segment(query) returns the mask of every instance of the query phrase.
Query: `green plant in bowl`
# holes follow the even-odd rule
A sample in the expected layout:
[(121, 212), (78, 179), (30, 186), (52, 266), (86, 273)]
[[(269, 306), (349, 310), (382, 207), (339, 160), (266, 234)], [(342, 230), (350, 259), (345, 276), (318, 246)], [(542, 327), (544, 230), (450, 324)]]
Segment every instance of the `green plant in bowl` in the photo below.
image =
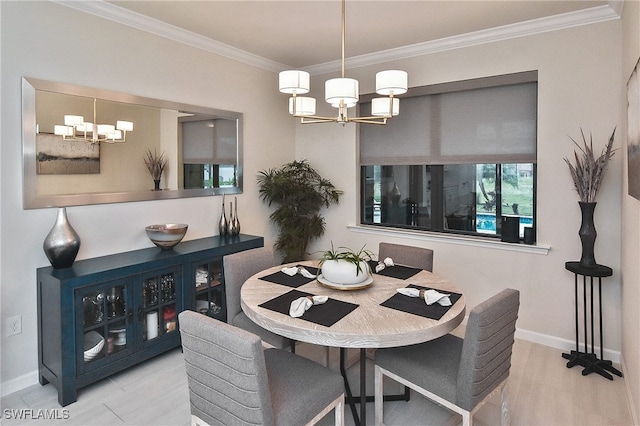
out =
[[(370, 273), (370, 268), (368, 262), (374, 258), (375, 254), (363, 246), (357, 252), (347, 247), (339, 247), (336, 250), (331, 242), (331, 249), (324, 251), (321, 256), (319, 266), (323, 270), (323, 274), (328, 280), (342, 284), (341, 279), (337, 279), (332, 273), (333, 268), (339, 268), (344, 270), (345, 263), (355, 270), (355, 278), (344, 278), (348, 281), (353, 281), (357, 282), (366, 279)], [(326, 268), (329, 263), (331, 266), (331, 271)]]

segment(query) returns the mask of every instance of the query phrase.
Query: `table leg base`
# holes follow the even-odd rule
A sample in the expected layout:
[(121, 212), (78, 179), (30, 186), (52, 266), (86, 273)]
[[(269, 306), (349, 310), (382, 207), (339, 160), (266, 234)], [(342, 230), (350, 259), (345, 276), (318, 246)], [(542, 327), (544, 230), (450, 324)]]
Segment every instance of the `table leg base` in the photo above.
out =
[[(345, 365), (345, 348), (340, 348), (340, 371), (344, 381), (346, 394), (345, 401), (350, 407), (354, 420), (355, 425), (366, 424), (366, 402), (374, 402), (374, 396), (366, 396), (366, 354), (365, 349), (360, 349), (359, 365), (360, 371), (360, 391), (361, 395), (355, 397), (352, 393), (350, 385), (347, 377)], [(383, 401), (397, 401), (401, 400), (406, 401), (410, 401), (410, 390), (406, 385), (404, 394), (390, 395), (383, 395)], [(360, 412), (359, 414), (354, 404), (360, 404)]]

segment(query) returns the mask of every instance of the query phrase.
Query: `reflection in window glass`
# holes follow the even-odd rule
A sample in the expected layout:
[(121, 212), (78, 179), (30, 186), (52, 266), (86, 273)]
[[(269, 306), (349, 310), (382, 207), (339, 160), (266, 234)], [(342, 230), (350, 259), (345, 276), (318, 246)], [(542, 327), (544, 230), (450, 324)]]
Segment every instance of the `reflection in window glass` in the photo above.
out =
[(236, 170), (236, 165), (200, 164), (184, 164), (184, 189), (211, 188), (234, 187), (237, 185)]
[(490, 236), (500, 236), (500, 221), (495, 219), (505, 215), (518, 216), (520, 224), (520, 238), (524, 233), (524, 227), (534, 227), (534, 189), (535, 169), (532, 163), (520, 164), (475, 164), (362, 166), (362, 223), (422, 230)]

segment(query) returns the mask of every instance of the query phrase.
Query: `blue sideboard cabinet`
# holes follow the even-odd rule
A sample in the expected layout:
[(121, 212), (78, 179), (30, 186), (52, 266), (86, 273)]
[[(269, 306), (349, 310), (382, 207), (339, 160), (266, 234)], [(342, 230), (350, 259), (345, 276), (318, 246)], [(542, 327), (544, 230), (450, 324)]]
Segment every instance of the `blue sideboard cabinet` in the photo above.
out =
[(264, 238), (242, 234), (227, 238), (218, 236), (182, 242), (171, 250), (161, 250), (156, 247), (77, 261), (71, 268), (59, 269), (44, 267), (37, 269), (39, 369), (39, 380), (42, 385), (52, 383), (58, 391), (58, 401), (63, 407), (76, 401), (78, 389), (180, 345), (177, 318), (179, 311), (190, 309), (226, 321), (224, 278), (222, 259), (224, 255), (264, 246)]

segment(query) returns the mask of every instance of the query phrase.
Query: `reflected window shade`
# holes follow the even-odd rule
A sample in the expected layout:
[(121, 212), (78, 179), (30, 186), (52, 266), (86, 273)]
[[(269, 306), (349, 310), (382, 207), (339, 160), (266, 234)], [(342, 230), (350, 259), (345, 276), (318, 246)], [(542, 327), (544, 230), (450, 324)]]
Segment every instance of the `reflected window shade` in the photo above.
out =
[[(461, 164), (500, 163), (536, 163), (537, 82), (523, 83), (405, 98), (400, 101), (400, 115), (390, 120), (386, 126), (360, 126), (360, 151), (361, 165)], [(370, 104), (362, 104), (362, 115), (366, 114)]]
[(211, 125), (213, 120), (200, 121), (182, 122), (182, 129), (183, 155), (183, 162), (186, 164), (215, 164), (215, 126)]
[(221, 119), (210, 120), (186, 122), (182, 122), (183, 162), (186, 164), (216, 164), (233, 165), (237, 163), (237, 132), (235, 120)]
[(222, 119), (215, 120), (216, 132), (216, 164), (229, 165), (233, 165), (237, 164), (237, 143), (238, 139), (237, 134), (237, 124), (236, 120)]

